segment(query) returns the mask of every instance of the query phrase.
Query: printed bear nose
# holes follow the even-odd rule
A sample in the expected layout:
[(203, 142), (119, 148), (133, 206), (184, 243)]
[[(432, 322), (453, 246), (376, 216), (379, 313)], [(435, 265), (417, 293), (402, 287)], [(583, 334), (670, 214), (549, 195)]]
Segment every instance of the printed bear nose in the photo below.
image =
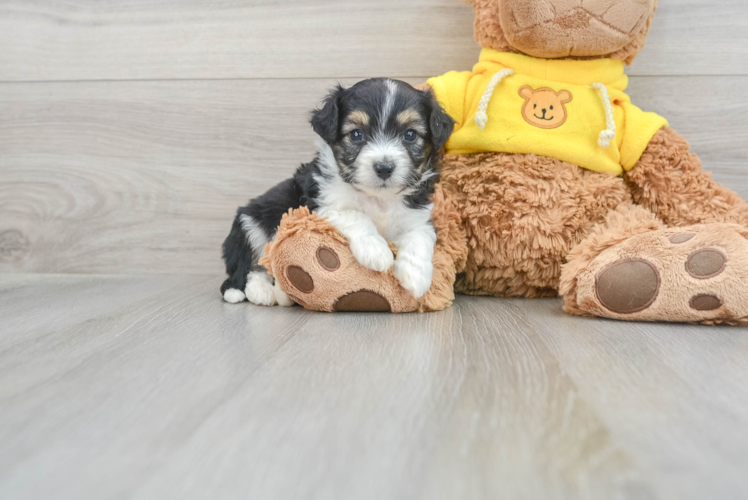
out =
[(391, 176), (394, 169), (394, 165), (390, 163), (375, 163), (374, 168), (378, 177), (384, 180), (388, 179)]
[(545, 115), (545, 114), (547, 110), (548, 109), (544, 108), (542, 110), (543, 115)]

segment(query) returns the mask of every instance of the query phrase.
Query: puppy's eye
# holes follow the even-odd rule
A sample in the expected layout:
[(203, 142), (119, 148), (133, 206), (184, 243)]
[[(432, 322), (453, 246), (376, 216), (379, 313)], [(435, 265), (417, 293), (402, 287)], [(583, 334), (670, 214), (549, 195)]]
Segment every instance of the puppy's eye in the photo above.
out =
[(551, 110), (555, 109), (554, 108), (551, 104), (550, 109)]
[(354, 130), (350, 133), (350, 137), (353, 142), (362, 142), (364, 139), (364, 135), (362, 131), (358, 129), (355, 130)]
[(417, 134), (414, 130), (410, 129), (405, 132), (404, 136), (404, 140), (408, 142), (412, 142), (416, 140), (417, 136)]
[(533, 108), (535, 108), (533, 109), (537, 108), (537, 104), (534, 104)]

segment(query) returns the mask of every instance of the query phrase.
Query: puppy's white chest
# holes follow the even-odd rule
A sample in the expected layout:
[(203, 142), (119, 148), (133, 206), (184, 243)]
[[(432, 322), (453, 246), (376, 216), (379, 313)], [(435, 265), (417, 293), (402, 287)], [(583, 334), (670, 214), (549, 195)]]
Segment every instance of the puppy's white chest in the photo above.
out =
[(392, 238), (396, 235), (392, 233), (395, 226), (395, 208), (391, 202), (374, 197), (362, 196), (360, 202), (359, 210), (368, 216), (372, 221), (376, 227), (379, 234), (388, 239)]

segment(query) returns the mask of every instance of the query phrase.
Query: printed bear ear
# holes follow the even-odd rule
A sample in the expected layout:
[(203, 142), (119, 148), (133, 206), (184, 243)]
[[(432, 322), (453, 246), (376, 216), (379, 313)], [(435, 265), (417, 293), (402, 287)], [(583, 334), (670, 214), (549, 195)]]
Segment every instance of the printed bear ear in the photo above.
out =
[(562, 103), (567, 103), (573, 100), (573, 96), (570, 91), (564, 90), (563, 90), (556, 93)]
[(534, 91), (530, 86), (526, 85), (522, 86), (519, 90), (519, 95), (525, 99), (528, 100), (531, 98), (534, 93)]

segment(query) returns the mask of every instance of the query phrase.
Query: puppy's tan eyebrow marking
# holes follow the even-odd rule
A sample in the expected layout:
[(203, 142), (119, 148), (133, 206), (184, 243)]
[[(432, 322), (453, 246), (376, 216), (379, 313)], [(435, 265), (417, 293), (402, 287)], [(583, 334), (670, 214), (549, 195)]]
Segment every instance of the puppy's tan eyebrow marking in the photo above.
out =
[(425, 121), (418, 111), (412, 108), (410, 108), (398, 113), (396, 119), (401, 126), (406, 126), (415, 130), (421, 134), (427, 134), (427, 127)]
[(368, 126), (370, 119), (369, 115), (363, 111), (359, 110), (355, 110), (349, 114), (347, 118), (358, 125), (363, 126)]
[(413, 108), (410, 108), (398, 113), (397, 118), (398, 124), (405, 125), (411, 122), (419, 121), (421, 118), (420, 114)]
[(370, 119), (369, 115), (363, 111), (359, 110), (355, 110), (346, 117), (345, 125), (343, 128), (343, 133), (349, 133), (354, 130), (358, 128), (362, 128), (368, 126)]

